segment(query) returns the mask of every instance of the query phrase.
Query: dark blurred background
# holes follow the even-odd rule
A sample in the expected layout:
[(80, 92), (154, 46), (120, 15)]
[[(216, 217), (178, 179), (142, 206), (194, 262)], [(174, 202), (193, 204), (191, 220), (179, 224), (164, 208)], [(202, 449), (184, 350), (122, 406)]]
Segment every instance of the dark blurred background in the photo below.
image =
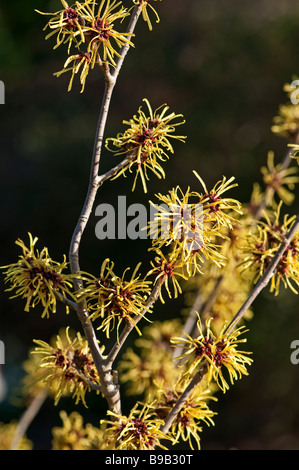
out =
[[(268, 150), (274, 150), (277, 163), (285, 153), (287, 141), (272, 134), (270, 128), (280, 103), (287, 101), (282, 86), (298, 72), (299, 10), (298, 0), (254, 0), (247, 2), (232, 0), (164, 0), (154, 3), (162, 21), (150, 32), (144, 22), (140, 21), (136, 30), (135, 48), (129, 51), (114, 93), (105, 137), (113, 136), (123, 128), (121, 120), (131, 118), (146, 96), (155, 108), (166, 102), (174, 112), (184, 114), (187, 124), (178, 130), (188, 136), (186, 144), (175, 143), (176, 152), (165, 165), (167, 179), (162, 181), (151, 178), (148, 195), (144, 195), (140, 183), (135, 192), (131, 192), (133, 177), (106, 183), (98, 193), (96, 205), (102, 202), (117, 203), (117, 195), (127, 195), (128, 202), (147, 202), (158, 191), (165, 192), (178, 184), (184, 189), (197, 185), (191, 170), (196, 169), (208, 185), (214, 185), (223, 175), (236, 177), (239, 187), (230, 194), (243, 202), (248, 201), (254, 180), (261, 182), (260, 167), (265, 164)], [(67, 92), (68, 76), (54, 77), (53, 73), (62, 69), (66, 56), (65, 47), (53, 50), (54, 40), (45, 41), (42, 29), (48, 18), (34, 12), (34, 8), (44, 11), (58, 11), (61, 7), (59, 0), (2, 0), (0, 8), (0, 78), (6, 85), (6, 103), (0, 107), (1, 117), (0, 145), (1, 215), (1, 245), (0, 265), (16, 262), (19, 251), (13, 242), (19, 237), (28, 242), (27, 231), (39, 237), (39, 249), (47, 245), (53, 259), (61, 260), (68, 252), (71, 236), (83, 204), (87, 188), (91, 153), (103, 88), (103, 78), (97, 70), (88, 75), (85, 93), (80, 94), (80, 84), (75, 80), (72, 92)], [(254, 364), (250, 369), (250, 375), (238, 383), (212, 407), (218, 412), (215, 428), (205, 428), (202, 437), (202, 449), (299, 449), (299, 406), (298, 401), (299, 367), (290, 363), (290, 343), (299, 337), (299, 319), (298, 297), (290, 292), (282, 292), (277, 299), (265, 291), (254, 303), (255, 315), (249, 326), (248, 349), (254, 351)], [(49, 319), (41, 319), (39, 308), (25, 314), (23, 301), (10, 299), (1, 278), (0, 339), (5, 342), (6, 364), (2, 368), (9, 392), (0, 404), (0, 421), (7, 422), (18, 417), (22, 410), (13, 405), (10, 398), (22, 375), (22, 363), (35, 338), (47, 340), (66, 322), (78, 328), (77, 320), (71, 315), (67, 318), (62, 307)], [(95, 235), (96, 218), (93, 214), (83, 237), (81, 251), (81, 268), (96, 273), (105, 257), (115, 260), (119, 271), (140, 261), (148, 262), (147, 241), (99, 241)], [(61, 423), (51, 401), (47, 402), (29, 430), (28, 437), (34, 440), (36, 449), (49, 449), (51, 425)], [(156, 307), (156, 318), (179, 316), (182, 303), (170, 300), (164, 308)], [(86, 417), (95, 424), (102, 416), (101, 405), (91, 401)], [(120, 160), (104, 150), (102, 157), (102, 172)], [(71, 401), (66, 399), (56, 409), (73, 409)], [(298, 204), (296, 199), (291, 211), (296, 212)]]

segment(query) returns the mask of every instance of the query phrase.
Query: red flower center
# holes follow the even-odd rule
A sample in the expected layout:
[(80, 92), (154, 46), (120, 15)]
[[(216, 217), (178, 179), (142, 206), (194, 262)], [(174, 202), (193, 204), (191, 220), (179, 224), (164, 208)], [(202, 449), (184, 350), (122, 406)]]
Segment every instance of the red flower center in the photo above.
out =
[(66, 27), (70, 28), (74, 28), (78, 25), (76, 25), (76, 21), (78, 20), (78, 15), (76, 11), (74, 9), (70, 8), (68, 9), (66, 9), (63, 13), (63, 17), (67, 22), (67, 23)]
[(99, 30), (98, 37), (103, 40), (108, 40), (110, 35), (110, 28), (109, 30), (110, 25), (109, 23), (105, 23), (103, 19), (96, 19), (94, 23), (94, 30), (95, 28), (98, 32)]
[(213, 343), (213, 342), (212, 338), (205, 337), (201, 342), (203, 344), (200, 344), (196, 347), (195, 352), (196, 356), (200, 357), (204, 355), (205, 355), (210, 358), (212, 357), (212, 353), (211, 346)]
[(135, 418), (133, 421), (133, 422), (135, 426), (135, 433), (139, 435), (143, 435), (146, 434), (147, 430), (147, 428), (146, 424), (143, 420), (139, 418)]

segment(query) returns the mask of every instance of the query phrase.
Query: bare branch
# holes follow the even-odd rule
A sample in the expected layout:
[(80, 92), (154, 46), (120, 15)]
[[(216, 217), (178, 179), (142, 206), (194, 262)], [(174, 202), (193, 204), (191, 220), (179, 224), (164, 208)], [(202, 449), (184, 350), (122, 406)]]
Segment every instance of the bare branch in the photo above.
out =
[(35, 396), (28, 407), (23, 414), (17, 425), (15, 432), (10, 445), (10, 450), (19, 450), (20, 443), (30, 425), (35, 417), (38, 413), (41, 407), (45, 401), (48, 395), (47, 390), (39, 391), (39, 394)]
[(135, 154), (131, 153), (118, 164), (114, 167), (105, 173), (99, 176), (97, 180), (98, 184), (98, 187), (100, 187), (105, 181), (114, 176), (118, 173), (118, 171), (125, 167), (135, 156)]
[(57, 292), (55, 292), (57, 299), (67, 306), (73, 310), (77, 312), (78, 310), (78, 304), (75, 302), (69, 299), (63, 295)]
[[(80, 271), (79, 252), (80, 245), (83, 233), (90, 217), (98, 189), (103, 180), (109, 177), (99, 179), (99, 167), (106, 124), (112, 95), (117, 78), (130, 45), (127, 43), (122, 49), (114, 71), (111, 73), (109, 67), (103, 65), (102, 68), (105, 78), (105, 87), (94, 143), (89, 182), (87, 193), (83, 207), (72, 237), (69, 254), (71, 272), (75, 274)], [(111, 370), (105, 366), (105, 362), (99, 347), (95, 332), (92, 324), (89, 318), (86, 301), (77, 304), (77, 313), (83, 328), (85, 336), (88, 342), (92, 356), (100, 378), (104, 395), (108, 402), (110, 410), (120, 412), (120, 401), (119, 390), (111, 377)], [(133, 11), (127, 32), (132, 35), (141, 12), (141, 6), (136, 6)], [(79, 278), (75, 283), (76, 290), (80, 290), (84, 284)]]

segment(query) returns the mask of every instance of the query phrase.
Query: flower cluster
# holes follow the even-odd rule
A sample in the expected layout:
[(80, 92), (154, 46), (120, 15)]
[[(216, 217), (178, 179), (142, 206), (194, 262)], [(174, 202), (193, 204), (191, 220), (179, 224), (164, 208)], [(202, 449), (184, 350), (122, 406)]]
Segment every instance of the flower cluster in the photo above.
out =
[(62, 422), (62, 427), (54, 427), (52, 430), (53, 437), (52, 446), (52, 450), (87, 450), (89, 447), (89, 443), (88, 434), (85, 429), (82, 416), (76, 412), (71, 413), (69, 417), (65, 411), (61, 411), (60, 415)]
[[(0, 422), (0, 449), (3, 450), (10, 450), (11, 444), (16, 431), (17, 426), (17, 422), (12, 421), (14, 422), (6, 423)], [(21, 440), (20, 442), (17, 450), (31, 450), (33, 449), (33, 445), (32, 441), (27, 438), (28, 437), (24, 435)]]
[(176, 127), (184, 123), (184, 120), (179, 119), (183, 117), (174, 113), (168, 113), (169, 107), (165, 104), (153, 111), (148, 99), (144, 99), (148, 109), (146, 114), (140, 106), (137, 116), (136, 114), (128, 121), (122, 122), (129, 127), (122, 133), (120, 133), (114, 138), (108, 138), (106, 141), (106, 148), (118, 155), (126, 155), (128, 161), (126, 165), (118, 172), (114, 178), (125, 175), (127, 171), (131, 172), (136, 171), (133, 187), (134, 191), (138, 176), (140, 176), (143, 186), (144, 192), (147, 192), (148, 171), (152, 172), (159, 178), (164, 178), (165, 174), (163, 169), (159, 162), (163, 162), (169, 158), (169, 154), (174, 152), (170, 139), (176, 139), (184, 142), (185, 136), (179, 136), (175, 135)]
[(178, 257), (176, 252), (171, 252), (165, 256), (161, 250), (156, 249), (156, 255), (154, 259), (151, 263), (152, 268), (148, 271), (147, 277), (152, 275), (155, 277), (154, 284), (158, 286), (159, 296), (161, 302), (165, 303), (163, 295), (163, 290), (165, 289), (170, 299), (174, 295), (175, 299), (180, 293), (181, 295), (182, 289), (179, 280), (187, 280), (188, 278), (183, 272), (183, 263)]
[(288, 205), (292, 204), (294, 200), (294, 195), (291, 190), (294, 190), (295, 184), (299, 182), (299, 177), (295, 174), (298, 173), (297, 168), (292, 167), (286, 168), (281, 168), (281, 164), (274, 165), (274, 152), (268, 152), (267, 166), (262, 166), (261, 170), (263, 177), (264, 182), (268, 189), (268, 193), (266, 193), (266, 205), (273, 206), (274, 201), (273, 196), (275, 192), (279, 199)]
[(7, 269), (5, 273), (5, 282), (11, 284), (7, 291), (16, 291), (12, 298), (19, 297), (26, 299), (25, 311), (27, 312), (41, 302), (43, 308), (42, 317), (48, 317), (50, 311), (56, 313), (56, 305), (57, 299), (62, 300), (66, 294), (73, 297), (72, 289), (74, 276), (70, 274), (64, 274), (63, 271), (68, 267), (64, 257), (63, 263), (59, 263), (52, 260), (49, 255), (46, 246), (40, 253), (35, 247), (38, 240), (29, 233), (29, 248), (25, 246), (24, 242), (19, 239), (15, 243), (22, 248), (22, 252), (17, 263), (12, 264), (2, 267), (2, 269)]
[(84, 421), (81, 415), (77, 412), (73, 412), (69, 415), (64, 411), (60, 411), (60, 417), (62, 421), (62, 426), (55, 426), (52, 430), (53, 439), (52, 440), (52, 450), (68, 450), (72, 451), (77, 450), (106, 450), (110, 447), (104, 437), (105, 429), (98, 428), (88, 423), (84, 426)]
[[(211, 396), (208, 389), (203, 392), (196, 387), (186, 400), (172, 424), (170, 430), (170, 434), (177, 443), (180, 439), (184, 442), (188, 442), (192, 450), (194, 450), (193, 439), (196, 443), (199, 450), (201, 448), (200, 437), (203, 423), (209, 426), (214, 424), (213, 417), (217, 414), (210, 409), (207, 403), (208, 400), (218, 400), (216, 398)], [(160, 396), (155, 404), (155, 411), (159, 418), (164, 420), (178, 400), (186, 385), (184, 382), (179, 382), (171, 389), (164, 388), (160, 393)]]
[[(80, 83), (82, 84), (81, 93), (84, 90), (86, 78), (90, 69), (94, 68), (95, 64), (101, 66), (106, 63), (114, 67), (116, 64), (116, 58), (121, 56), (119, 51), (126, 44), (132, 45), (130, 33), (117, 31), (114, 27), (115, 22), (121, 23), (130, 13), (122, 6), (122, 2), (115, 0), (102, 0), (100, 3), (95, 0), (86, 0), (82, 2), (77, 1), (74, 5), (70, 6), (65, 0), (61, 0), (63, 9), (53, 13), (45, 13), (38, 11), (38, 13), (52, 16), (44, 29), (50, 29), (51, 31), (46, 37), (46, 39), (56, 35), (56, 43), (54, 48), (58, 47), (62, 44), (68, 44), (68, 55), (72, 45), (77, 49), (77, 53), (70, 56), (66, 61), (63, 70), (55, 74), (58, 76), (65, 72), (71, 70), (72, 74), (69, 86), (69, 90), (71, 89), (74, 76), (81, 69)], [(84, 44), (85, 50), (81, 50)], [(72, 63), (71, 67), (68, 66)]]
[(175, 320), (170, 321), (156, 322), (152, 325), (145, 327), (142, 332), (142, 336), (136, 340), (135, 344), (138, 349), (137, 353), (130, 347), (123, 355), (118, 367), (119, 371), (119, 378), (121, 383), (125, 384), (127, 393), (131, 395), (139, 395), (144, 394), (145, 398), (154, 398), (160, 387), (166, 388), (170, 388), (175, 381), (179, 378), (181, 372), (172, 359), (173, 353), (173, 346), (170, 341), (171, 337), (177, 335), (181, 329), (180, 323)]
[(246, 339), (239, 339), (240, 335), (244, 333), (244, 326), (239, 327), (231, 333), (226, 333), (227, 323), (225, 323), (218, 335), (215, 335), (210, 326), (212, 320), (210, 317), (206, 322), (204, 331), (199, 320), (197, 326), (200, 334), (194, 338), (185, 333), (186, 338), (174, 338), (172, 341), (182, 347), (185, 352), (176, 359), (189, 359), (188, 370), (188, 375), (191, 375), (202, 366), (204, 362), (208, 364), (207, 378), (209, 383), (213, 380), (224, 393), (229, 389), (229, 384), (224, 371), (228, 372), (228, 377), (231, 384), (236, 380), (244, 375), (248, 375), (247, 368), (252, 362), (252, 359), (247, 356), (251, 353), (238, 350), (239, 344), (246, 342)]
[[(199, 175), (195, 172), (205, 192), (191, 192), (189, 188), (185, 193), (178, 187), (171, 190), (166, 196), (161, 194), (155, 195), (161, 204), (158, 206), (151, 203), (157, 210), (155, 218), (149, 225), (150, 233), (153, 237), (152, 248), (156, 254), (148, 275), (155, 275), (155, 283), (160, 283), (160, 300), (164, 302), (161, 292), (162, 286), (166, 287), (169, 296), (172, 297), (169, 287), (170, 281), (173, 285), (175, 298), (182, 291), (178, 278), (186, 280), (198, 273), (201, 273), (203, 263), (208, 260), (220, 267), (225, 265), (226, 259), (221, 252), (221, 243), (228, 238), (227, 232), (232, 230), (237, 220), (233, 216), (241, 214), (241, 204), (235, 199), (223, 197), (223, 193), (237, 185), (233, 183), (234, 177), (228, 180), (224, 177), (209, 192)], [(165, 247), (171, 250), (166, 254), (162, 253)]]
[(172, 438), (160, 431), (163, 421), (157, 417), (155, 411), (151, 405), (147, 405), (141, 404), (141, 409), (139, 409), (140, 404), (137, 402), (130, 412), (129, 416), (119, 415), (110, 411), (106, 412), (114, 419), (112, 421), (106, 420), (102, 420), (101, 423), (108, 425), (106, 432), (107, 440), (117, 443), (117, 450), (153, 450), (157, 447), (166, 450), (168, 449), (161, 444), (161, 441), (168, 440), (174, 441)]
[(83, 29), (84, 23), (83, 19), (79, 13), (79, 10), (82, 6), (92, 2), (94, 0), (87, 0), (81, 5), (78, 1), (76, 5), (71, 7), (65, 0), (60, 0), (64, 9), (51, 13), (46, 13), (36, 10), (39, 13), (43, 15), (51, 16), (51, 18), (44, 27), (44, 30), (50, 29), (50, 33), (47, 33), (46, 40), (55, 35), (56, 35), (56, 42), (54, 49), (59, 47), (62, 44), (68, 44), (68, 52), (74, 42), (76, 46), (78, 46), (85, 41), (84, 31)]
[(56, 340), (49, 344), (41, 340), (35, 340), (36, 346), (31, 353), (38, 356), (39, 360), (37, 366), (44, 372), (38, 377), (42, 384), (46, 387), (53, 393), (55, 390), (55, 404), (57, 404), (62, 396), (71, 396), (76, 399), (76, 403), (82, 402), (86, 407), (85, 396), (86, 392), (92, 388), (100, 391), (100, 381), (86, 340), (78, 333), (72, 337), (67, 327), (65, 331), (57, 335)]
[(108, 258), (102, 264), (99, 276), (85, 275), (84, 280), (86, 281), (84, 288), (77, 292), (78, 301), (86, 300), (88, 308), (91, 313), (89, 318), (93, 321), (101, 318), (102, 320), (99, 329), (102, 329), (109, 338), (110, 330), (114, 329), (116, 323), (118, 333), (120, 325), (123, 321), (133, 324), (139, 333), (138, 326), (134, 324), (134, 318), (143, 315), (149, 311), (146, 306), (146, 301), (147, 297), (150, 292), (151, 281), (140, 279), (138, 272), (141, 263), (138, 264), (132, 274), (130, 279), (126, 280), (127, 268), (121, 277), (115, 275), (113, 271), (114, 265)]
[[(242, 264), (244, 271), (247, 270), (252, 274), (254, 284), (263, 275), (266, 270), (279, 249), (282, 242), (294, 220), (295, 216), (290, 217), (287, 213), (280, 222), (282, 202), (275, 211), (265, 215), (263, 220), (258, 223), (255, 230), (251, 231), (246, 238), (246, 243), (243, 247), (244, 258)], [(299, 235), (297, 232), (284, 252), (279, 262), (271, 279), (270, 286), (270, 291), (278, 295), (281, 283), (286, 287), (289, 287), (293, 292), (298, 293), (295, 286), (299, 286)]]
[[(174, 359), (174, 345), (172, 340), (182, 329), (181, 323), (175, 319), (170, 321), (158, 322), (144, 328), (142, 337), (137, 339), (135, 344), (139, 349), (137, 354), (130, 348), (119, 363), (120, 381), (127, 385), (127, 392), (131, 395), (143, 395), (143, 399), (152, 404), (152, 408), (157, 418), (163, 422), (182, 394), (188, 384), (186, 377), (188, 370), (182, 363), (179, 368)], [(208, 400), (216, 400), (207, 388), (208, 382), (204, 379), (201, 384), (196, 387), (186, 401), (173, 422), (167, 435), (175, 443), (181, 440), (188, 441), (193, 450), (193, 440), (200, 449), (200, 437), (203, 422), (208, 425), (214, 424), (212, 418), (216, 414), (208, 408)]]

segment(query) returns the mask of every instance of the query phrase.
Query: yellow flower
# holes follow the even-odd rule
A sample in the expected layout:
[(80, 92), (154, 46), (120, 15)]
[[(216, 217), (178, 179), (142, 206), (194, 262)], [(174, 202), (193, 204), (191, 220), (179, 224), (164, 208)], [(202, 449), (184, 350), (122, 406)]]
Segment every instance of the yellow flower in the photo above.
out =
[(234, 178), (227, 180), (224, 176), (209, 193), (201, 177), (194, 171), (195, 176), (199, 179), (204, 189), (204, 193), (190, 191), (190, 188), (184, 193), (179, 186), (171, 190), (167, 195), (156, 194), (160, 204), (149, 203), (157, 210), (154, 220), (151, 220), (148, 226), (150, 236), (153, 240), (151, 249), (161, 253), (161, 249), (164, 245), (171, 247), (171, 253), (169, 257), (176, 266), (181, 268), (182, 277), (186, 279), (202, 271), (201, 265), (207, 260), (213, 261), (218, 267), (225, 266), (225, 257), (221, 252), (221, 241), (229, 239), (230, 233), (239, 221), (235, 218), (242, 213), (240, 204), (236, 199), (222, 197), (223, 193), (236, 186), (233, 182)]
[(146, 307), (145, 303), (150, 291), (151, 281), (142, 280), (138, 273), (141, 263), (137, 265), (129, 280), (125, 280), (126, 275), (129, 268), (126, 269), (121, 277), (116, 276), (113, 271), (114, 264), (107, 258), (101, 266), (101, 272), (99, 278), (91, 275), (84, 278), (86, 284), (84, 288), (77, 293), (79, 301), (85, 299), (87, 303), (89, 311), (92, 312), (89, 318), (93, 321), (103, 317), (101, 324), (98, 328), (103, 330), (109, 339), (110, 334), (110, 330), (114, 329), (115, 323), (117, 324), (117, 334), (122, 321), (131, 323), (135, 326), (137, 331), (140, 332), (134, 322), (134, 316), (140, 315)]
[(62, 411), (59, 413), (62, 421), (62, 427), (56, 427), (52, 428), (52, 433), (53, 437), (52, 444), (52, 450), (88, 450), (89, 446), (88, 436), (84, 428), (84, 424), (82, 416), (78, 412), (73, 412), (68, 416), (65, 411)]
[(177, 278), (182, 278), (186, 280), (188, 278), (183, 272), (183, 263), (177, 260), (176, 253), (171, 252), (169, 256), (165, 256), (160, 249), (156, 249), (156, 253), (157, 255), (153, 261), (151, 261), (152, 269), (148, 272), (147, 276), (155, 275), (155, 279), (154, 284), (158, 284), (159, 290), (159, 297), (161, 302), (165, 303), (162, 293), (162, 289), (165, 288), (169, 297), (172, 298), (172, 294), (170, 289), (172, 285), (172, 287), (174, 298), (177, 298), (182, 291), (180, 284)]
[(208, 383), (214, 380), (219, 387), (224, 393), (230, 388), (224, 373), (224, 368), (228, 374), (231, 385), (236, 380), (244, 375), (248, 375), (247, 368), (253, 361), (248, 356), (250, 353), (238, 350), (239, 344), (246, 342), (246, 339), (239, 339), (239, 336), (246, 331), (243, 325), (229, 334), (226, 334), (225, 330), (227, 326), (226, 322), (217, 337), (213, 332), (210, 326), (211, 318), (206, 321), (206, 330), (204, 333), (199, 319), (197, 326), (200, 334), (194, 339), (185, 333), (186, 338), (174, 338), (173, 342), (182, 346), (186, 350), (178, 359), (186, 358), (191, 356), (188, 374), (193, 374), (195, 370), (199, 368), (203, 361), (207, 362), (209, 367), (208, 372)]
[(85, 42), (84, 29), (84, 21), (78, 10), (83, 6), (87, 6), (95, 0), (86, 0), (82, 5), (78, 2), (74, 5), (70, 6), (65, 0), (60, 0), (64, 8), (54, 13), (46, 13), (35, 10), (37, 12), (43, 15), (48, 15), (53, 16), (43, 29), (45, 30), (48, 28), (52, 30), (46, 37), (46, 40), (56, 34), (57, 34), (55, 49), (64, 43), (68, 43), (68, 52), (73, 42), (77, 46)]
[[(252, 191), (249, 202), (246, 204), (244, 204), (244, 216), (247, 220), (248, 223), (256, 222), (256, 217), (257, 215), (261, 210), (266, 211), (267, 209), (265, 206), (265, 198), (266, 196), (265, 191), (263, 191), (260, 184), (256, 182), (253, 185)], [(270, 201), (271, 204), (274, 201)]]
[(130, 33), (120, 33), (114, 29), (114, 22), (121, 21), (129, 15), (126, 9), (122, 6), (122, 2), (117, 2), (117, 0), (102, 0), (100, 4), (94, 0), (83, 4), (79, 7), (79, 12), (85, 23), (84, 32), (88, 45), (87, 52), (90, 53), (92, 66), (97, 63), (107, 62), (114, 67), (116, 64), (114, 57), (121, 57), (119, 53), (115, 48), (113, 41), (116, 43), (116, 47), (119, 49), (126, 44), (133, 45), (129, 38)]
[(135, 395), (145, 394), (146, 398), (150, 397), (154, 397), (160, 387), (170, 387), (178, 378), (181, 373), (181, 369), (172, 361), (173, 351), (173, 347), (170, 341), (171, 337), (178, 334), (179, 330), (179, 321), (166, 321), (162, 322), (155, 322), (154, 324), (144, 328), (142, 336), (136, 340), (135, 344), (138, 348), (137, 354), (130, 347), (122, 357), (118, 367), (120, 382), (124, 383), (128, 394)]
[(299, 164), (299, 145), (297, 144), (289, 144), (288, 146), (292, 148), (293, 150), (293, 152), (291, 156), (292, 158), (296, 159), (298, 164)]
[(62, 427), (56, 426), (52, 428), (52, 450), (65, 450), (69, 451), (80, 450), (109, 450), (109, 444), (105, 437), (105, 427), (98, 428), (88, 423), (85, 426), (83, 418), (78, 412), (73, 412), (68, 415), (64, 410), (59, 413), (62, 423)]
[[(55, 49), (63, 43), (68, 43), (68, 55), (73, 44), (77, 49), (76, 53), (71, 55), (65, 62), (62, 70), (53, 74), (58, 76), (68, 71), (72, 71), (71, 79), (69, 83), (68, 92), (72, 87), (74, 77), (81, 69), (80, 78), (81, 87), (81, 94), (84, 90), (85, 84), (88, 73), (97, 64), (101, 66), (104, 62), (114, 66), (116, 65), (115, 56), (121, 57), (117, 49), (119, 49), (126, 44), (133, 45), (129, 37), (130, 33), (120, 33), (113, 28), (116, 21), (123, 21), (129, 14), (122, 4), (116, 0), (102, 0), (100, 4), (95, 0), (87, 0), (83, 2), (76, 1), (75, 5), (69, 6), (65, 0), (61, 0), (64, 9), (54, 13), (43, 13), (37, 10), (35, 10), (39, 13), (52, 16), (52, 18), (47, 24), (44, 29), (50, 28), (52, 31), (46, 37), (46, 39), (57, 34)], [(83, 43), (86, 45), (86, 52), (80, 49)]]
[[(11, 443), (15, 433), (17, 427), (17, 423), (13, 421), (14, 422), (6, 423), (0, 422), (0, 450), (10, 450)], [(32, 450), (33, 446), (33, 444), (25, 435), (20, 441), (18, 450)]]
[(68, 327), (63, 334), (58, 334), (56, 340), (49, 344), (41, 340), (34, 341), (37, 345), (30, 354), (37, 354), (39, 361), (38, 365), (44, 372), (39, 378), (50, 391), (55, 390), (55, 406), (62, 396), (69, 395), (76, 399), (76, 404), (82, 401), (86, 407), (85, 395), (92, 387), (99, 391), (100, 387), (99, 378), (86, 340), (81, 337), (80, 332), (72, 338)]
[(46, 391), (49, 396), (54, 397), (56, 393), (56, 389), (53, 384), (51, 391), (48, 387), (45, 382), (42, 381), (44, 372), (39, 366), (41, 358), (36, 354), (32, 355), (30, 350), (29, 356), (23, 364), (23, 369), (25, 373), (21, 383), (21, 388), (20, 392), (23, 397), (25, 402), (28, 403), (42, 391)]
[(167, 439), (173, 441), (172, 438), (160, 431), (160, 428), (163, 423), (163, 421), (157, 418), (157, 416), (151, 405), (141, 404), (143, 408), (139, 409), (139, 403), (137, 403), (130, 412), (129, 416), (119, 415), (109, 411), (106, 413), (112, 417), (114, 421), (104, 420), (100, 422), (108, 425), (107, 432), (108, 439), (110, 439), (117, 443), (117, 450), (153, 450), (157, 447), (166, 450), (168, 449), (159, 441)]
[[(262, 167), (261, 171), (263, 175), (264, 182), (268, 188), (272, 189), (272, 192), (268, 196), (266, 203), (267, 205), (271, 205), (273, 201), (273, 195), (275, 191), (279, 198), (286, 204), (290, 205), (294, 200), (295, 195), (289, 191), (295, 188), (295, 183), (299, 183), (299, 177), (294, 175), (297, 171), (297, 168), (291, 167), (285, 169), (281, 169), (281, 165), (279, 163), (276, 167), (274, 164), (274, 155), (273, 151), (268, 153), (267, 167)], [(284, 187), (287, 185), (288, 189)]]
[(22, 240), (18, 239), (15, 243), (22, 248), (23, 254), (19, 256), (19, 262), (7, 266), (3, 266), (2, 269), (8, 268), (5, 272), (5, 283), (9, 282), (12, 286), (6, 291), (15, 291), (15, 295), (11, 298), (21, 297), (26, 299), (25, 311), (28, 312), (31, 306), (33, 309), (37, 304), (41, 303), (43, 307), (42, 317), (49, 317), (49, 311), (56, 312), (56, 301), (66, 295), (73, 297), (73, 293), (70, 290), (73, 284), (74, 275), (68, 274), (63, 274), (62, 271), (66, 269), (67, 263), (64, 256), (63, 262), (59, 263), (52, 260), (48, 253), (48, 249), (44, 248), (40, 253), (34, 248), (38, 238), (33, 238), (29, 232), (29, 238), (30, 244), (28, 249)]
[(104, 423), (99, 428), (94, 426), (89, 423), (87, 423), (85, 428), (88, 439), (88, 449), (86, 450), (115, 450), (113, 441), (109, 441), (106, 431), (107, 427)]
[(85, 424), (82, 416), (77, 412), (70, 413), (69, 416), (64, 410), (59, 413), (62, 422), (62, 426), (56, 426), (52, 428), (52, 450), (63, 450), (72, 451), (77, 450), (81, 451), (90, 450), (113, 450), (110, 445), (106, 437), (106, 426), (102, 426), (99, 428), (89, 423)]
[[(280, 213), (282, 205), (282, 200), (278, 206), (277, 210), (264, 215), (264, 219), (257, 224), (256, 229), (248, 234), (242, 248), (245, 256), (241, 264), (243, 270), (252, 273), (254, 284), (264, 273), (279, 249), (282, 241), (296, 217), (285, 214), (281, 223), (280, 220)], [(299, 234), (296, 233), (281, 258), (275, 270), (270, 282), (270, 291), (278, 295), (281, 282), (286, 288), (289, 287), (296, 295), (298, 292), (295, 286), (299, 286)]]
[(152, 30), (152, 24), (150, 18), (148, 14), (148, 8), (150, 8), (154, 13), (156, 18), (156, 22), (159, 23), (160, 19), (157, 12), (156, 11), (150, 3), (152, 1), (158, 1), (156, 0), (133, 0), (133, 3), (137, 5), (141, 5), (142, 7), (142, 14), (144, 21), (146, 21), (150, 30)]
[[(58, 77), (65, 72), (72, 71), (72, 73), (68, 88), (68, 91), (70, 91), (72, 87), (74, 76), (81, 70), (80, 78), (80, 82), (82, 86), (81, 93), (84, 91), (86, 79), (90, 69), (91, 61), (90, 54), (79, 51), (79, 53), (71, 56), (67, 59), (62, 70), (53, 74)], [(73, 63), (69, 68), (68, 66), (72, 63)]]
[[(144, 192), (147, 192), (146, 180), (148, 180), (148, 170), (152, 171), (158, 178), (165, 178), (164, 171), (159, 162), (164, 161), (169, 158), (169, 153), (174, 153), (173, 147), (170, 141), (170, 138), (184, 141), (185, 137), (173, 135), (177, 126), (183, 124), (184, 121), (173, 122), (176, 119), (182, 117), (182, 115), (176, 115), (174, 112), (167, 114), (169, 108), (167, 105), (163, 105), (153, 111), (150, 104), (147, 99), (144, 99), (148, 109), (148, 115), (139, 107), (138, 114), (128, 121), (123, 121), (128, 127), (124, 133), (119, 133), (116, 138), (108, 138), (106, 141), (106, 148), (118, 155), (126, 154), (128, 158), (128, 162), (114, 178), (125, 175), (126, 171), (132, 172), (136, 169), (136, 174), (132, 190), (134, 191), (139, 174), (143, 185)], [(108, 148), (111, 141), (113, 148)]]
[(189, 187), (185, 193), (178, 187), (171, 189), (167, 195), (163, 195), (159, 193), (155, 195), (161, 204), (158, 205), (149, 200), (153, 208), (157, 210), (154, 220), (150, 221), (149, 225), (150, 235), (153, 240), (153, 244), (160, 247), (170, 245), (179, 240), (185, 248), (182, 249), (194, 251), (194, 250), (202, 250), (204, 242), (203, 238), (204, 224), (203, 206), (198, 201), (198, 197), (197, 193), (191, 192)]
[(118, 366), (120, 383), (124, 384), (128, 395), (138, 396), (144, 394), (145, 399), (154, 398), (159, 388), (172, 386), (173, 382), (177, 380), (182, 371), (173, 363), (171, 352), (164, 352), (161, 350), (143, 351), (136, 353), (130, 347), (124, 354)]
[(150, 201), (150, 204), (157, 210), (154, 220), (149, 222), (149, 234), (152, 239), (153, 250), (161, 249), (164, 245), (171, 247), (172, 255), (183, 268), (184, 273), (188, 277), (193, 275), (197, 272), (201, 272), (201, 266), (207, 258), (212, 260), (219, 266), (225, 265), (225, 259), (219, 250), (219, 244), (218, 237), (222, 236), (222, 228), (215, 224), (210, 214), (210, 208), (202, 204), (202, 196), (196, 192), (191, 192), (189, 187), (185, 193), (178, 186), (170, 191), (167, 195), (157, 194), (156, 197), (162, 204), (157, 205)]
[(215, 185), (209, 192), (204, 182), (197, 172), (193, 171), (194, 174), (201, 184), (205, 193), (201, 193), (199, 202), (204, 206), (204, 212), (209, 214), (205, 221), (220, 226), (224, 226), (232, 229), (233, 225), (236, 221), (231, 213), (242, 214), (242, 207), (240, 202), (235, 199), (223, 197), (223, 193), (237, 186), (237, 184), (232, 182), (236, 178), (232, 177), (227, 180), (225, 176), (219, 181)]
[[(170, 432), (177, 443), (181, 438), (183, 442), (189, 442), (190, 448), (194, 451), (193, 440), (195, 440), (198, 449), (201, 449), (200, 439), (200, 435), (202, 431), (201, 425), (204, 423), (209, 426), (214, 424), (213, 417), (217, 414), (209, 409), (207, 401), (211, 399), (217, 401), (217, 399), (210, 396), (210, 390), (200, 391), (196, 388), (188, 397), (171, 426)], [(176, 403), (183, 391), (183, 387), (176, 384), (172, 390), (163, 389), (155, 405), (155, 410), (157, 414), (161, 419), (165, 419), (168, 414)]]
[[(272, 132), (276, 134), (286, 138), (292, 142), (297, 135), (299, 130), (299, 108), (298, 104), (294, 103), (290, 100), (285, 104), (279, 106), (278, 114), (273, 118), (273, 124), (271, 128)], [(294, 93), (294, 88), (292, 88), (290, 83), (286, 83), (283, 88), (289, 98), (291, 98), (291, 93)]]

